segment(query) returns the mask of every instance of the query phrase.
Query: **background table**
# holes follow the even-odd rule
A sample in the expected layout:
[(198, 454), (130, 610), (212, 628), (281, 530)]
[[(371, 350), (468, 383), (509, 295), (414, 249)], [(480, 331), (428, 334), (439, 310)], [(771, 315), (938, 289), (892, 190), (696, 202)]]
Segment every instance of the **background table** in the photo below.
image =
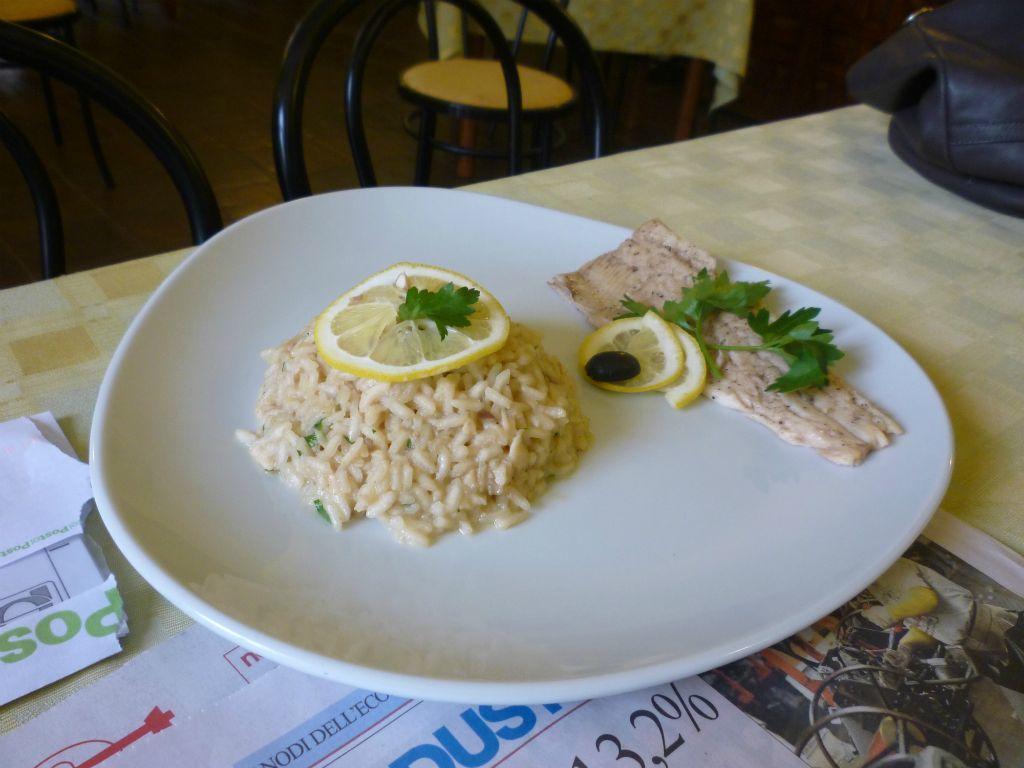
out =
[[(595, 51), (623, 53), (652, 56), (686, 56), (715, 63), (717, 84), (713, 107), (736, 98), (740, 77), (745, 73), (753, 15), (753, 0), (632, 0), (570, 0), (567, 10), (580, 26)], [(443, 59), (461, 52), (461, 25), (459, 11), (447, 3), (437, 6), (440, 52)], [(494, 17), (510, 39), (514, 36), (522, 10), (520, 6), (507, 0), (483, 0), (483, 5)], [(525, 42), (546, 43), (549, 29), (530, 14), (524, 36)]]
[[(862, 106), (697, 140), (629, 153), (475, 186), (476, 191), (529, 202), (633, 228), (653, 216), (718, 256), (744, 261), (798, 280), (839, 300), (868, 317), (896, 339), (921, 363), (942, 393), (955, 427), (957, 456), (952, 482), (942, 507), (1024, 553), (1024, 310), (1024, 221), (981, 209), (923, 181), (893, 157), (885, 141), (886, 118)], [(51, 409), (79, 453), (85, 456), (93, 405), (103, 371), (127, 324), (151, 292), (188, 252), (178, 251), (0, 292), (0, 420)], [(115, 547), (97, 517), (86, 528), (100, 542), (120, 582), (131, 630), (122, 654), (0, 710), (2, 733), (192, 622), (140, 579)]]

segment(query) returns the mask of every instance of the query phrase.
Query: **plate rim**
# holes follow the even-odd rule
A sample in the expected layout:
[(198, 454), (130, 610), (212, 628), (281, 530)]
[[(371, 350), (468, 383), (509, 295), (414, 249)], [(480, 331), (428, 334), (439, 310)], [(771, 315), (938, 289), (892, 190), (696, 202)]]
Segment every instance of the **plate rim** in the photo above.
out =
[(821, 291), (757, 266), (730, 259), (720, 259), (730, 265), (750, 266), (785, 284), (799, 285), (827, 298), (885, 337), (910, 360), (932, 391), (941, 408), (941, 423), (948, 456), (941, 480), (923, 503), (913, 523), (861, 572), (854, 588), (833, 591), (788, 617), (752, 631), (732, 642), (726, 651), (722, 644), (702, 652), (613, 672), (519, 681), (443, 677), (399, 672), (347, 661), (292, 645), (220, 611), (172, 575), (134, 539), (110, 494), (104, 470), (104, 427), (115, 379), (138, 331), (158, 303), (190, 266), (230, 233), (256, 219), (271, 215), (284, 206), (301, 206), (311, 199), (414, 191), (419, 194), (485, 197), (512, 206), (529, 208), (619, 229), (625, 238), (632, 230), (599, 220), (494, 195), (470, 191), (399, 186), (341, 190), (274, 205), (235, 222), (199, 246), (176, 267), (150, 295), (126, 329), (105, 370), (93, 412), (89, 444), (89, 466), (96, 506), (115, 544), (149, 585), (199, 624), (284, 666), (345, 684), (409, 698), (458, 703), (533, 704), (584, 700), (632, 691), (697, 674), (757, 652), (805, 628), (861, 592), (904, 553), (930, 521), (949, 488), (954, 464), (955, 440), (948, 410), (938, 389), (917, 360), (900, 343), (866, 317)]

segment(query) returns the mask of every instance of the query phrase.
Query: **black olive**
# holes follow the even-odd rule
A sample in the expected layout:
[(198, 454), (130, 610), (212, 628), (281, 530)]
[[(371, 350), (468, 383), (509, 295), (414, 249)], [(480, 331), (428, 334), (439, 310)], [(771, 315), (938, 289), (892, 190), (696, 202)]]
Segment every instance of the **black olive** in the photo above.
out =
[(585, 366), (585, 372), (590, 379), (601, 382), (621, 382), (637, 376), (641, 371), (641, 366), (637, 358), (627, 352), (619, 351), (605, 351), (596, 354), (588, 360)]

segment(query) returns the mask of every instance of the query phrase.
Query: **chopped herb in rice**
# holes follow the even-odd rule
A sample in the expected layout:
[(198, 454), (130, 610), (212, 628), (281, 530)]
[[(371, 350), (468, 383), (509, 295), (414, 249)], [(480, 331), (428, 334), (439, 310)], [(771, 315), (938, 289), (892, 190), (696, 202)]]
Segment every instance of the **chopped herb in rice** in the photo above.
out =
[(313, 501), (313, 505), (318, 515), (323, 518), (326, 522), (331, 523), (331, 519), (324, 506), (320, 499), (316, 499)]

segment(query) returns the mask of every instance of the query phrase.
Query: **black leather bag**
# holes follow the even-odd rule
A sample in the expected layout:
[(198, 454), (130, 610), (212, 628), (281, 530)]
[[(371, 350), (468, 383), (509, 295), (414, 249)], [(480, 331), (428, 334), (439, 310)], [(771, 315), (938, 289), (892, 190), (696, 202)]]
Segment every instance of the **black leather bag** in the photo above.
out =
[(925, 178), (979, 204), (1018, 216), (1024, 216), (1024, 0), (958, 0), (937, 9), (918, 13), (894, 35), (855, 64), (847, 74), (847, 86), (852, 97), (893, 115), (888, 140), (896, 154)]

